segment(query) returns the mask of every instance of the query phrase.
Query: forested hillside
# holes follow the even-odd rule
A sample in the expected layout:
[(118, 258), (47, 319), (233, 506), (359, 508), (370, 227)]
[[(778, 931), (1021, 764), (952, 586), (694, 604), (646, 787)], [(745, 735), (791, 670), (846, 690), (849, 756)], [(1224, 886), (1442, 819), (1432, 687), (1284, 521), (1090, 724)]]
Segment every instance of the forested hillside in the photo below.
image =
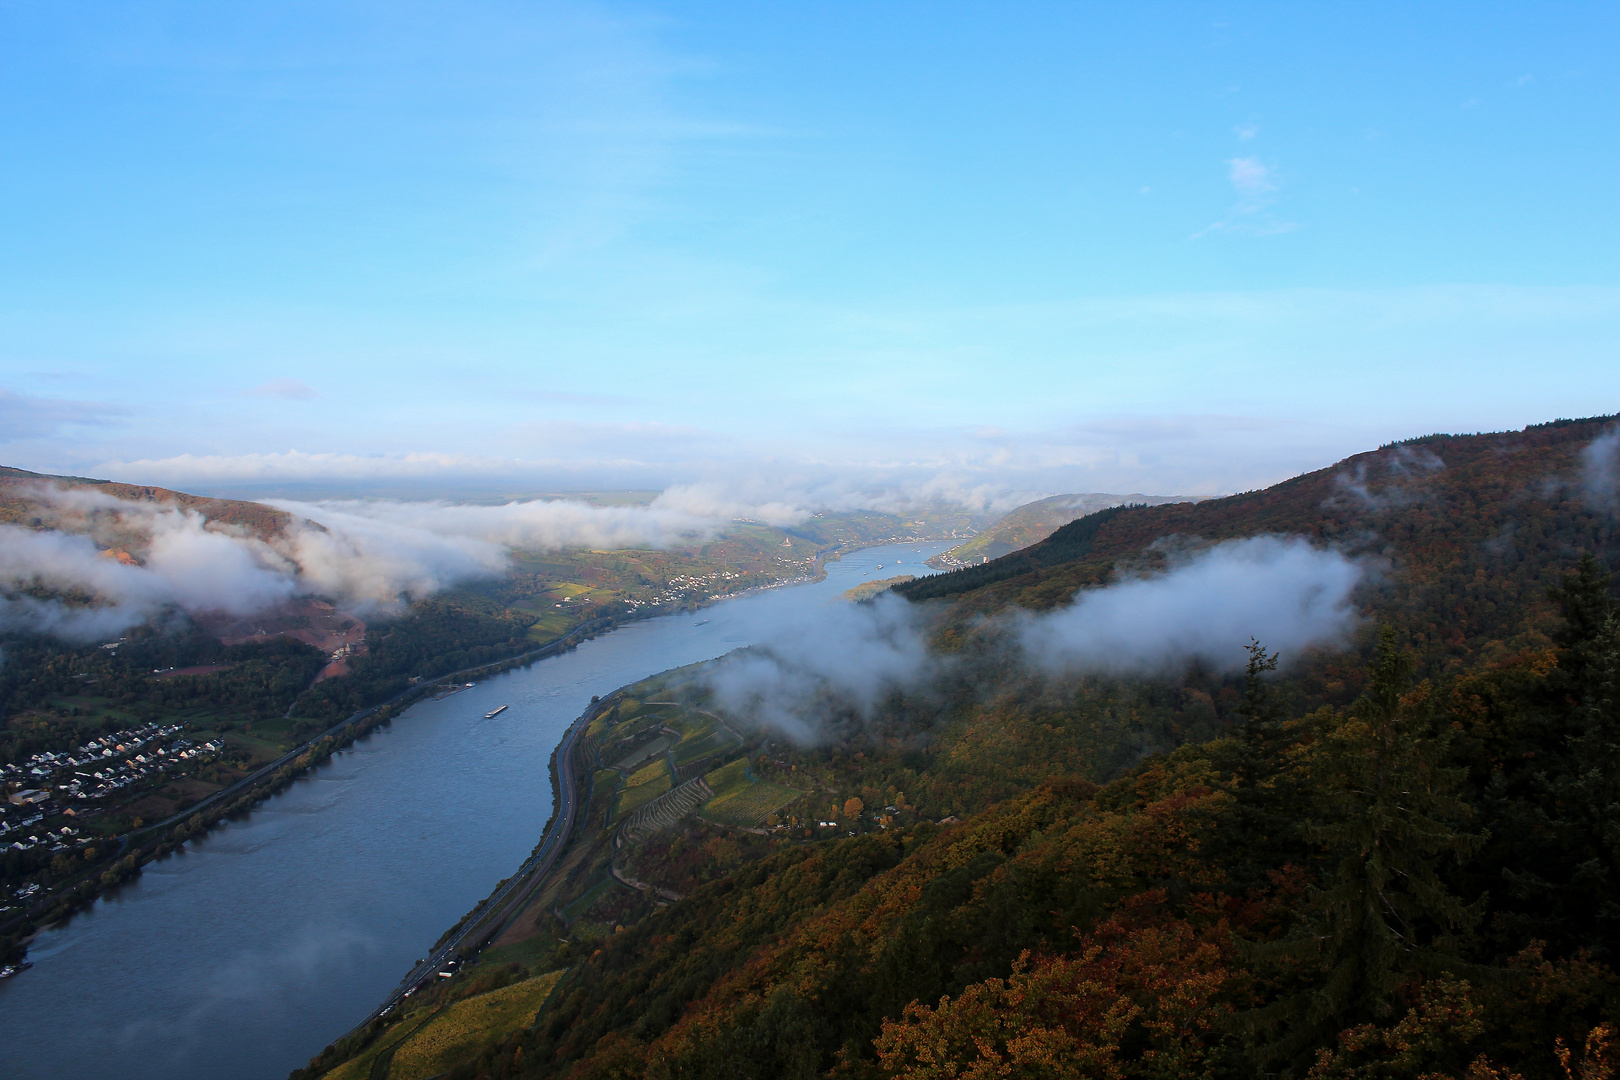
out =
[(1176, 546), (1270, 533), (1300, 535), (1384, 562), (1381, 584), (1363, 597), (1368, 613), (1399, 621), (1424, 661), (1458, 661), (1516, 643), (1541, 640), (1552, 610), (1544, 594), (1548, 582), (1583, 552), (1593, 552), (1612, 564), (1619, 554), (1612, 496), (1592, 491), (1602, 469), (1583, 455), (1614, 421), (1608, 417), (1537, 425), (1522, 432), (1467, 436), (1435, 435), (1394, 444), (1262, 490), (1200, 503), (1106, 509), (1066, 525), (1040, 544), (986, 564), (902, 585), (895, 590), (914, 600), (951, 598), (963, 614), (1017, 606), (1039, 611), (1065, 601), (1079, 588), (1102, 583), (1118, 572), (1159, 568)]
[[(491, 957), (393, 1026), (382, 1022), (361, 1040), (389, 1040), (453, 1000), (470, 1009), (502, 981), (545, 988), (527, 1001), (531, 1019), (468, 1036), (441, 1062), (454, 1077), (1029, 1077), (1612, 1078), (1620, 1060), (1620, 611), (1606, 566), (1616, 566), (1611, 417), (1503, 434), (1410, 440), (1264, 490), (1198, 505), (1104, 510), (998, 562), (897, 587), (930, 611), (936, 645), (963, 658), (934, 686), (891, 694), (871, 719), (848, 713), (815, 746), (792, 748), (732, 716), (756, 760), (815, 790), (744, 854), (718, 833), (682, 832), (710, 860), (688, 896), (672, 904), (621, 902), (619, 926), (595, 935), (561, 915), (537, 922), (532, 948)], [(1226, 675), (1197, 668), (1152, 678), (1039, 675), (994, 648), (981, 615), (1058, 606), (1078, 588), (1156, 570), (1203, 543), (1272, 533), (1303, 535), (1377, 563), (1356, 597), (1364, 627), (1349, 649), (1299, 657), (1285, 640), (1250, 645), (1248, 671)], [(701, 678), (658, 689), (711, 709)], [(371, 1055), (367, 1076), (390, 1075), (387, 1055)], [(331, 1071), (353, 1045), (308, 1072)]]

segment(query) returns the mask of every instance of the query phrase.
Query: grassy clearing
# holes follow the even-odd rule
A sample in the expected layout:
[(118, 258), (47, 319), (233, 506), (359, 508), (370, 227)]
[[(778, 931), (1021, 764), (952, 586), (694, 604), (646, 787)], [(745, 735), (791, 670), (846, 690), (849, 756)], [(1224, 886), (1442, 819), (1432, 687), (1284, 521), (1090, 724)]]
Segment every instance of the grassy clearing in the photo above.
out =
[(624, 817), (638, 808), (670, 790), (672, 785), (667, 773), (650, 783), (627, 789), (619, 794), (615, 812), (616, 819)]
[(479, 956), (480, 965), (495, 966), (515, 962), (528, 968), (537, 963), (555, 947), (557, 941), (550, 933), (541, 935), (511, 944), (493, 946), (485, 949)]
[(351, 1059), (325, 1075), (321, 1080), (369, 1080), (377, 1059), (404, 1041), (424, 1026), (433, 1016), (429, 1013), (420, 1017), (408, 1019), (400, 1023), (355, 1058)]
[(661, 778), (667, 779), (669, 775), (667, 760), (660, 755), (648, 761), (629, 776), (626, 782), (626, 787), (636, 787), (654, 783)]
[(615, 881), (610, 877), (605, 877), (572, 902), (561, 909), (561, 913), (565, 920), (572, 922), (582, 914), (604, 893), (614, 885)]
[(736, 740), (722, 730), (717, 729), (690, 741), (684, 741), (676, 748), (675, 757), (677, 764), (683, 764), (694, 761), (736, 745)]
[(284, 743), (290, 739), (297, 723), (297, 719), (285, 718), (277, 718), (253, 721), (251, 728), (252, 737)]
[(279, 742), (238, 731), (232, 731), (225, 735), (226, 744), (232, 749), (241, 751), (248, 755), (254, 763), (267, 762), (280, 756), (285, 750)]
[(748, 772), (748, 759), (739, 758), (705, 775), (704, 780), (715, 793), (715, 797), (722, 797), (749, 785), (753, 782)]
[(719, 823), (747, 827), (757, 826), (770, 814), (792, 803), (804, 795), (803, 791), (762, 781), (737, 789), (726, 795), (713, 798), (698, 809), (701, 815)]
[(672, 781), (666, 759), (659, 757), (641, 768), (629, 777), (625, 789), (619, 793), (616, 808), (616, 816), (623, 816), (671, 789)]
[[(651, 758), (660, 758), (670, 747), (673, 741), (667, 736), (661, 736), (651, 742), (627, 754), (614, 763), (614, 768), (621, 769), (628, 769)], [(633, 777), (631, 783), (635, 783)]]
[(538, 620), (527, 630), (527, 635), (532, 641), (545, 642), (561, 636), (571, 629), (575, 621), (571, 616), (553, 609), (540, 614)]
[(603, 770), (597, 773), (589, 804), (585, 810), (586, 821), (597, 824), (588, 827), (606, 827), (611, 820), (616, 799), (616, 790), (620, 780), (619, 774), (614, 770)]
[(800, 790), (757, 780), (750, 775), (748, 759), (740, 758), (704, 776), (716, 795), (698, 809), (699, 814), (718, 823), (748, 827), (756, 826), (769, 814), (793, 802), (805, 793)]
[(484, 1045), (503, 1039), (512, 1032), (531, 1023), (563, 975), (563, 970), (558, 970), (452, 1004), (440, 1012), (408, 1038), (395, 1053), (389, 1071), (390, 1080), (423, 1080), (440, 1074), (471, 1057)]

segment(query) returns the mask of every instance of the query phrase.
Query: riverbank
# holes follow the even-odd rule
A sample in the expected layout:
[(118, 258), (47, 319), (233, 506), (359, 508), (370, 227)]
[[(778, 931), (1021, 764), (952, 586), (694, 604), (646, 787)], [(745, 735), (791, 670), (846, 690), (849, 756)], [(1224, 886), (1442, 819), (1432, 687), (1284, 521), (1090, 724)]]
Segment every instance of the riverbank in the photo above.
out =
[(490, 894), (444, 934), (428, 957), (417, 963), (398, 985), (368, 1016), (294, 1075), (319, 1076), (331, 1065), (361, 1053), (385, 1031), (391, 1014), (410, 998), (434, 986), (466, 964), (476, 962), (479, 953), (511, 924), (544, 886), (575, 838), (580, 808), (588, 799), (588, 782), (581, 780), (580, 742), (592, 723), (619, 704), (623, 690), (596, 699), (570, 726), (549, 760), (554, 807), (533, 852), (511, 877), (502, 880)]
[[(939, 546), (914, 544), (850, 553), (827, 563), (823, 582), (741, 596), (689, 614), (626, 621), (549, 659), (477, 680), (476, 686), (435, 701), (435, 686), (352, 746), (309, 768), (279, 793), (199, 835), (68, 921), (48, 928), (30, 947), (35, 969), (0, 984), (0, 1043), (8, 1047), (7, 1072), (21, 1080), (96, 1074), (111, 1060), (129, 1080), (209, 1080), (225, 1073), (248, 1080), (281, 1080), (377, 1009), (466, 914), (476, 910), (535, 854), (539, 838), (560, 807), (550, 760), (594, 697), (610, 700), (616, 690), (747, 646), (839, 599), (841, 592), (901, 560), (909, 570)], [(389, 1022), (419, 1015), (430, 999), (466, 996), (516, 964), (554, 968), (552, 897), (544, 890), (480, 954), (480, 962), (388, 1014)], [(630, 886), (608, 886), (597, 909), (575, 901), (597, 882), (593, 840), (560, 855), (566, 896), (560, 896), (577, 956), (590, 956), (586, 943), (628, 921), (607, 907), (642, 897)], [(649, 706), (642, 737), (626, 729), (627, 707), (602, 731), (601, 759), (612, 768), (628, 754), (611, 744), (626, 737), (654, 739), (655, 711), (693, 736), (675, 750), (675, 785), (722, 765), (698, 760), (704, 752), (735, 741), (721, 732), (699, 746), (708, 717)], [(592, 776), (581, 768), (572, 787), (594, 838), (601, 808), (616, 799), (627, 820), (643, 790), (602, 772), (588, 804), (580, 794)], [(628, 876), (690, 892), (683, 878), (654, 866), (627, 844), (618, 865)], [(455, 1010), (405, 1047), (407, 1058), (464, 1015)], [(752, 849), (768, 839), (733, 829), (715, 830), (715, 840)], [(491, 917), (466, 940), (479, 939), (501, 922), (499, 909)], [(748, 781), (740, 774), (716, 792), (737, 794)], [(755, 776), (799, 786), (800, 780), (768, 775), (755, 763)], [(72, 1040), (54, 1036), (66, 1019), (74, 1025)], [(677, 696), (650, 690), (638, 696), (668, 702)], [(491, 720), (485, 716), (501, 703), (511, 707)], [(404, 1033), (396, 1021), (383, 1041)]]
[[(345, 747), (394, 718), (434, 688), (456, 680), (487, 677), (541, 660), (623, 625), (700, 610), (727, 601), (825, 580), (827, 564), (864, 547), (844, 542), (815, 551), (813, 574), (682, 604), (642, 608), (587, 621), (553, 640), (512, 656), (424, 679), (388, 698), (353, 713), (220, 790), (171, 816), (125, 833), (104, 858), (37, 896), (20, 912), (0, 922), (0, 963), (13, 963), (25, 957), (28, 945), (43, 928), (62, 922), (107, 892), (139, 875), (142, 867), (171, 853), (221, 822), (248, 812)], [(288, 710), (289, 715), (297, 709), (296, 700)]]
[[(524, 922), (536, 914), (527, 910), (537, 897), (552, 890), (577, 867), (563, 865), (581, 846), (602, 840), (589, 835), (580, 810), (591, 806), (594, 822), (597, 809), (596, 773), (605, 766), (595, 740), (581, 740), (599, 718), (611, 722), (617, 703), (676, 673), (669, 671), (645, 677), (596, 699), (570, 726), (551, 758), (553, 811), (532, 854), (512, 876), (503, 880), (439, 939), (430, 956), (418, 962), (396, 988), (367, 1017), (292, 1076), (296, 1080), (314, 1080), (339, 1063), (355, 1058), (402, 1020), (396, 1012), (415, 996), (429, 991), (428, 1009), (448, 992), (462, 990), (468, 980), (479, 982), (481, 953), (524, 917)], [(666, 901), (680, 899), (680, 894), (624, 878), (611, 855), (607, 871), (622, 883)], [(844, 600), (860, 599), (912, 575), (864, 582), (839, 594)], [(827, 564), (864, 548), (824, 552), (817, 562), (816, 582), (827, 579)], [(775, 830), (704, 821), (707, 826), (769, 838)], [(795, 581), (746, 590), (753, 594), (768, 592)], [(752, 741), (725, 728), (740, 748)], [(714, 713), (693, 709), (724, 727), (726, 722)], [(645, 705), (673, 706), (678, 702), (649, 700)], [(410, 1006), (414, 1016), (424, 1003), (420, 998)], [(497, 949), (503, 958), (510, 948)]]
[(487, 677), (553, 656), (607, 631), (630, 618), (599, 619), (584, 623), (557, 639), (512, 657), (424, 679), (386, 700), (360, 710), (232, 784), (167, 819), (133, 830), (121, 838), (118, 848), (106, 860), (57, 885), (20, 914), (0, 924), (0, 961), (15, 962), (26, 955), (27, 946), (45, 927), (63, 922), (105, 892), (137, 876), (143, 866), (167, 855), (224, 820), (252, 811), (254, 806), (285, 789), (298, 778), (356, 740), (383, 725), (435, 688), (453, 680)]

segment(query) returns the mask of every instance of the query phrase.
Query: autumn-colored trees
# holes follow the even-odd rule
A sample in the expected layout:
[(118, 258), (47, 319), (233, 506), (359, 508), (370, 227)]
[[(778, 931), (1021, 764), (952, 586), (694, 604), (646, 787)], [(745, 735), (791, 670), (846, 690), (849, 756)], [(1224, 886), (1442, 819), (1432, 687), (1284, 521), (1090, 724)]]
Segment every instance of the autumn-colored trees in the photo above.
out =
[(989, 1080), (1002, 1077), (1080, 1077), (1178, 1080), (1205, 1072), (1210, 1051), (1230, 1008), (1219, 999), (1230, 980), (1231, 937), (1224, 921), (1197, 928), (1182, 919), (1136, 919), (1124, 913), (1080, 938), (1071, 953), (1033, 958), (1027, 950), (1013, 961), (1010, 975), (970, 985), (954, 999), (944, 998), (935, 1006), (908, 1004), (901, 1019), (886, 1021), (874, 1045), (883, 1074), (906, 1080)]
[[(580, 956), (534, 1029), (483, 1055), (467, 1076), (886, 1077), (1186, 1076), (1332, 1080), (1597, 1080), (1613, 1076), (1620, 996), (1620, 726), (1613, 588), (1596, 559), (1570, 569), (1573, 553), (1589, 547), (1614, 561), (1616, 530), (1576, 492), (1579, 453), (1607, 419), (1499, 435), (1399, 444), (1266, 490), (1194, 505), (1120, 511), (1091, 521), (1030, 558), (928, 586), (951, 597), (937, 639), (953, 656), (938, 684), (888, 699), (871, 717), (844, 716), (824, 743), (783, 752), (818, 789), (813, 812), (848, 819), (881, 805), (915, 805), (927, 822), (903, 813), (880, 835), (791, 842)], [(1168, 536), (1215, 540), (1283, 531), (1389, 556), (1391, 570), (1362, 595), (1369, 616), (1394, 628), (1338, 654), (1289, 655), (1289, 642), (1252, 642), (1244, 678), (1195, 668), (1156, 679), (1047, 678), (996, 652), (991, 613), (1056, 605), (1119, 569), (1152, 570)]]

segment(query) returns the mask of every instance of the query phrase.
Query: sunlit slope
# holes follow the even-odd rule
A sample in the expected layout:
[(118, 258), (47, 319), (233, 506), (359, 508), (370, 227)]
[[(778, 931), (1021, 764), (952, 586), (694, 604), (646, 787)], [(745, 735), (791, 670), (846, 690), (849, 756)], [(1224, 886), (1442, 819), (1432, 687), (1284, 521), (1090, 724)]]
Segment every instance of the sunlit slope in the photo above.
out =
[(63, 528), (69, 531), (93, 532), (95, 504), (63, 504), (48, 497), (52, 491), (96, 493), (125, 502), (171, 506), (198, 514), (211, 524), (242, 529), (262, 539), (282, 534), (293, 518), (287, 512), (259, 503), (194, 495), (156, 486), (127, 484), (103, 480), (35, 473), (0, 465), (0, 523), (37, 528)]
[(1056, 495), (1017, 507), (973, 538), (930, 560), (931, 565), (941, 568), (954, 568), (983, 563), (1038, 543), (1066, 524), (1100, 510), (1121, 505), (1159, 505), (1172, 502), (1200, 501), (1198, 496), (1157, 496), (1134, 494), (1087, 493)]

